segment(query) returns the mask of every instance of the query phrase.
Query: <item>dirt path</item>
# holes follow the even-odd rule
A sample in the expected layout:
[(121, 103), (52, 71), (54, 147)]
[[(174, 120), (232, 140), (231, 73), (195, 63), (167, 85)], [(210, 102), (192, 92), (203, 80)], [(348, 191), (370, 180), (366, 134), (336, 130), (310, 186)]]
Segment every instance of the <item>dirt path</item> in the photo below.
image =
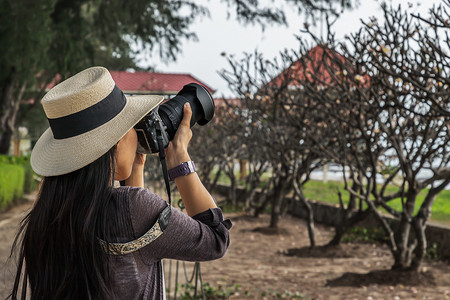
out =
[[(233, 214), (228, 216), (232, 219), (234, 226), (231, 232), (232, 241), (227, 255), (219, 261), (202, 263), (203, 279), (216, 287), (220, 285), (235, 288), (236, 284), (240, 285), (238, 294), (230, 297), (230, 299), (251, 299), (276, 298), (284, 295), (288, 300), (297, 293), (303, 295), (305, 299), (365, 299), (450, 299), (450, 266), (442, 262), (428, 261), (424, 264), (425, 273), (419, 278), (402, 273), (393, 274), (382, 270), (388, 270), (393, 261), (387, 247), (382, 245), (368, 244), (343, 244), (341, 248), (331, 252), (325, 251), (311, 252), (306, 248), (309, 244), (306, 225), (303, 220), (288, 216), (283, 218), (280, 225), (286, 233), (269, 235), (254, 230), (255, 228), (266, 227), (269, 223), (269, 216), (263, 216), (258, 219)], [(316, 239), (318, 244), (323, 244), (330, 239), (332, 232), (330, 228), (316, 225)], [(385, 283), (391, 279), (398, 280), (397, 284)], [(425, 285), (414, 285), (418, 279), (423, 281)]]
[[(217, 290), (219, 285), (226, 289), (235, 290), (238, 286), (238, 291), (229, 299), (275, 299), (281, 297), (285, 299), (357, 299), (361, 300), (390, 299), (450, 299), (450, 266), (442, 262), (428, 261), (424, 264), (426, 272), (421, 278), (426, 285), (417, 285), (417, 278), (401, 274), (395, 274), (382, 272), (391, 266), (392, 259), (388, 249), (384, 246), (369, 244), (345, 244), (339, 249), (332, 252), (322, 251), (309, 252), (305, 247), (309, 245), (306, 226), (302, 220), (288, 216), (283, 218), (281, 222), (282, 234), (267, 234), (253, 229), (264, 227), (269, 223), (269, 215), (257, 219), (230, 213), (234, 226), (231, 232), (232, 241), (227, 255), (220, 260), (201, 264), (203, 279)], [(12, 243), (20, 221), (33, 203), (29, 201), (18, 206), (0, 216), (0, 299), (5, 299), (11, 288), (15, 270), (14, 264), (7, 261)], [(328, 241), (332, 233), (329, 227), (316, 226), (316, 239), (318, 244), (323, 244)], [(385, 283), (392, 278), (398, 280), (397, 284)]]
[(12, 244), (18, 229), (19, 224), (29, 210), (30, 210), (33, 203), (33, 196), (31, 196), (23, 202), (5, 213), (0, 213), (0, 299), (5, 299), (9, 294), (12, 286), (16, 271), (15, 262), (9, 259)]

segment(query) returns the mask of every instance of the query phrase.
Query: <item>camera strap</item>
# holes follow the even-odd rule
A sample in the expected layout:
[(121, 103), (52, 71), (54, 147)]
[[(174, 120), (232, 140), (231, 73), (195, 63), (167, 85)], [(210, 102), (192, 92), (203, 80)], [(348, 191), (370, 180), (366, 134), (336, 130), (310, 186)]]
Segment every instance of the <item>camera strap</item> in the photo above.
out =
[(159, 148), (159, 157), (163, 173), (165, 183), (166, 187), (166, 191), (168, 196), (168, 202), (170, 206), (171, 204), (171, 195), (169, 178), (168, 174), (168, 170), (165, 152), (164, 149), (164, 144), (161, 130), (157, 127), (156, 132), (157, 130), (157, 140)]

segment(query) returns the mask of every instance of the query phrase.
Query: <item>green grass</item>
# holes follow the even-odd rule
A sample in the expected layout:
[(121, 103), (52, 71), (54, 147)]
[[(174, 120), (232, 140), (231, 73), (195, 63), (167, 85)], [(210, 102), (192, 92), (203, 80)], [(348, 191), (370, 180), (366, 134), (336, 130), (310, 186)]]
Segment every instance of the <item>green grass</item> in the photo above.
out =
[[(344, 182), (330, 181), (325, 183), (317, 180), (311, 180), (304, 185), (304, 193), (307, 198), (334, 204), (339, 205), (339, 200), (337, 192), (338, 190), (341, 192), (344, 203), (348, 204), (349, 194), (344, 188)], [(450, 224), (450, 190), (444, 190), (438, 194), (432, 207), (432, 211), (431, 220), (448, 224)], [(416, 214), (429, 189), (424, 189), (419, 193), (415, 209)], [(398, 211), (401, 211), (401, 198), (396, 198), (388, 203), (388, 205)], [(391, 185), (386, 188), (386, 194), (396, 193), (397, 187)], [(220, 177), (219, 182), (226, 184), (230, 184), (229, 178), (223, 174)], [(268, 180), (268, 175), (264, 174), (263, 179)], [(245, 182), (239, 181), (240, 186)], [(236, 177), (238, 177), (238, 173), (236, 173)]]
[[(338, 188), (341, 192), (344, 203), (348, 203), (349, 193), (344, 188), (344, 182), (339, 182), (329, 181), (325, 183), (321, 181), (317, 181), (311, 180), (304, 185), (304, 193), (307, 198), (330, 203), (339, 204), (339, 200), (337, 192)], [(436, 198), (432, 208), (431, 220), (442, 222), (450, 222), (450, 190), (443, 190)], [(415, 213), (418, 211), (429, 189), (424, 189), (419, 193), (415, 209)], [(402, 206), (400, 197), (389, 202), (389, 206), (400, 212)], [(396, 186), (388, 186), (387, 189), (387, 194), (396, 192)]]

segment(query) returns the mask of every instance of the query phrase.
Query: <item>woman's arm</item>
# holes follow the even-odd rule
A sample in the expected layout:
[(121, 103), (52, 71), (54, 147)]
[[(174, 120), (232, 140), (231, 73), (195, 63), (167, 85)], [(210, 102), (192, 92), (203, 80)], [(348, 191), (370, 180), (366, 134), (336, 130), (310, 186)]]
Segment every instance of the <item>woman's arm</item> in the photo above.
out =
[[(175, 181), (184, 204), (188, 215), (193, 216), (210, 208), (215, 208), (217, 207), (212, 197), (202, 183), (197, 173), (196, 172), (183, 176), (177, 177)], [(184, 162), (191, 160), (187, 150), (189, 142), (192, 136), (192, 132), (190, 128), (190, 120), (192, 115), (192, 111), (189, 103), (186, 103), (183, 108), (183, 118), (172, 141), (171, 141), (166, 149), (166, 153), (168, 168), (170, 169), (179, 165)]]
[[(208, 209), (199, 214), (190, 217), (176, 208), (172, 208), (171, 213), (170, 220), (162, 235), (141, 250), (145, 261), (150, 262), (166, 258), (191, 261), (204, 261), (217, 259), (221, 257), (225, 254), (230, 242), (230, 237), (229, 230), (232, 225), (230, 220), (224, 220), (223, 214), (219, 208)], [(167, 206), (167, 202), (151, 192), (147, 189), (127, 188), (118, 191), (127, 193), (126, 197), (129, 201), (130, 212), (136, 237), (140, 237), (150, 229), (151, 225), (155, 223), (159, 215)]]

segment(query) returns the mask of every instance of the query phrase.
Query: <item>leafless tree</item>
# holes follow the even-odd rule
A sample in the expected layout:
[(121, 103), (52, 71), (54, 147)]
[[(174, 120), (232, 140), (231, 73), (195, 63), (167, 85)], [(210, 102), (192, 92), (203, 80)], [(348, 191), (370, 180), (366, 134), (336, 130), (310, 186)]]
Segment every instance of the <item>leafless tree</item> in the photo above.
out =
[[(293, 93), (303, 100), (298, 102), (306, 113), (303, 117), (298, 112), (292, 116), (301, 116), (302, 122), (298, 129), (304, 131), (304, 138), (310, 150), (318, 154), (316, 160), (335, 163), (342, 165), (344, 169), (354, 170), (354, 165), (356, 161), (352, 156), (356, 155), (364, 158), (363, 152), (366, 148), (361, 145), (360, 133), (353, 123), (362, 115), (367, 116), (367, 112), (358, 99), (361, 95), (355, 92), (358, 85), (350, 78), (358, 73), (358, 69), (350, 60), (339, 53), (334, 44), (333, 36), (329, 34), (327, 42), (320, 40), (306, 30), (307, 34), (315, 40), (318, 45), (311, 50), (302, 55), (285, 74), (295, 79), (297, 90)], [(370, 211), (362, 206), (362, 200), (354, 196), (351, 192), (346, 206), (344, 202), (341, 192), (337, 191), (340, 202), (341, 212), (341, 222), (335, 226), (336, 232), (334, 237), (328, 245), (338, 245), (344, 234), (357, 223), (367, 217)], [(355, 177), (351, 185), (355, 193), (362, 193), (361, 184)], [(300, 39), (300, 49), (307, 49), (307, 45)], [(288, 103), (287, 107), (292, 108), (296, 107), (295, 103)], [(304, 199), (305, 206), (310, 210), (308, 202)], [(360, 167), (366, 166), (368, 162), (364, 162)]]
[[(264, 193), (250, 204), (256, 214), (260, 213), (269, 203), (271, 208), (271, 218), (270, 227), (277, 227), (280, 218), (288, 206), (284, 200), (288, 194), (293, 194), (295, 199), (302, 201), (309, 210), (310, 220), (309, 224), (311, 245), (315, 244), (313, 232), (313, 217), (311, 208), (303, 194), (302, 187), (309, 180), (312, 170), (320, 166), (322, 162), (322, 158), (316, 150), (320, 148), (315, 140), (309, 139), (309, 135), (320, 136), (319, 143), (323, 145), (331, 142), (324, 122), (325, 114), (313, 113), (319, 111), (320, 102), (309, 100), (298, 86), (297, 78), (292, 75), (290, 71), (298, 58), (290, 53), (286, 52), (281, 54), (279, 60), (271, 61), (266, 60), (258, 53), (247, 55), (241, 60), (230, 58), (231, 71), (224, 71), (222, 75), (236, 92), (243, 96), (240, 109), (242, 115), (247, 121), (247, 134), (243, 142), (253, 155), (251, 160), (256, 159), (259, 165), (268, 164), (270, 172), (270, 178), (263, 187)], [(307, 55), (307, 46), (301, 52)]]
[[(393, 268), (402, 268), (409, 267), (415, 270), (419, 269), (427, 247), (425, 232), (426, 224), (431, 214), (431, 207), (438, 193), (444, 189), (450, 181), (450, 145), (449, 141), (450, 119), (450, 60), (449, 56), (450, 46), (448, 33), (450, 1), (446, 1), (437, 8), (434, 8), (429, 16), (429, 23), (408, 14), (403, 11), (385, 8), (385, 21), (382, 26), (376, 22), (366, 25), (363, 31), (353, 37), (354, 45), (359, 49), (365, 48), (368, 68), (376, 69), (377, 73), (372, 83), (379, 95), (372, 104), (377, 113), (374, 121), (381, 133), (378, 143), (385, 143), (389, 148), (381, 162), (393, 168), (380, 189), (373, 189), (374, 202), (387, 208), (386, 184), (394, 178), (397, 171), (401, 176), (402, 180), (398, 193), (402, 202), (402, 211), (387, 209), (389, 213), (398, 218), (400, 222), (395, 232), (384, 223), (385, 230), (391, 235), (390, 245), (395, 261)], [(426, 187), (430, 187), (422, 204), (418, 203), (417, 196)], [(372, 184), (376, 186), (375, 179)]]
[[(450, 69), (448, 26), (449, 0), (434, 8), (427, 18), (411, 15), (400, 7), (396, 9), (384, 6), (384, 20), (379, 22), (373, 19), (340, 45), (344, 54), (345, 61), (335, 57), (334, 61), (342, 70), (336, 73), (334, 88), (339, 97), (323, 98), (323, 102), (334, 103), (329, 110), (330, 117), (341, 122), (343, 128), (352, 128), (351, 134), (345, 130), (336, 133), (341, 145), (341, 153), (325, 151), (348, 167), (348, 173), (344, 172), (347, 190), (357, 199), (366, 203), (385, 229), (395, 262), (393, 268), (406, 268), (418, 271), (427, 247), (425, 232), (426, 224), (431, 213), (431, 207), (438, 193), (444, 189), (450, 181), (450, 145), (449, 141), (450, 107), (449, 75)], [(378, 207), (382, 207), (400, 221), (395, 229), (380, 214)], [(417, 194), (427, 188), (425, 200), (419, 204)], [(401, 201), (402, 209), (398, 211), (388, 204), (394, 201)], [(396, 186), (396, 192), (388, 192), (388, 186)], [(346, 181), (354, 182), (351, 187)]]
[[(231, 70), (221, 73), (242, 100), (238, 115), (243, 119), (246, 149), (254, 149), (259, 162), (268, 162), (271, 176), (266, 186), (267, 194), (250, 203), (259, 209), (270, 202), (272, 211), (271, 226), (277, 226), (282, 210), (284, 196), (290, 193), (305, 201), (301, 187), (308, 179), (312, 169), (323, 161), (332, 161), (342, 164), (346, 190), (351, 194), (346, 207), (340, 197), (343, 212), (342, 223), (331, 243), (338, 243), (346, 230), (373, 212), (386, 232), (395, 262), (392, 268), (409, 268), (418, 271), (427, 246), (425, 230), (434, 200), (450, 181), (450, 156), (449, 135), (450, 123), (449, 62), (449, 1), (445, 0), (439, 7), (433, 8), (427, 17), (411, 15), (403, 9), (384, 6), (384, 19), (364, 23), (361, 29), (341, 43), (336, 44), (331, 33), (325, 41), (316, 40), (322, 50), (319, 59), (307, 51), (307, 45), (301, 43), (299, 52), (282, 52), (280, 60), (268, 61), (256, 53), (241, 60), (229, 58)], [(380, 207), (399, 220), (399, 225), (394, 229), (379, 212)], [(428, 187), (427, 194), (423, 203), (418, 203), (417, 195)], [(401, 200), (402, 208), (398, 212), (389, 204)]]

